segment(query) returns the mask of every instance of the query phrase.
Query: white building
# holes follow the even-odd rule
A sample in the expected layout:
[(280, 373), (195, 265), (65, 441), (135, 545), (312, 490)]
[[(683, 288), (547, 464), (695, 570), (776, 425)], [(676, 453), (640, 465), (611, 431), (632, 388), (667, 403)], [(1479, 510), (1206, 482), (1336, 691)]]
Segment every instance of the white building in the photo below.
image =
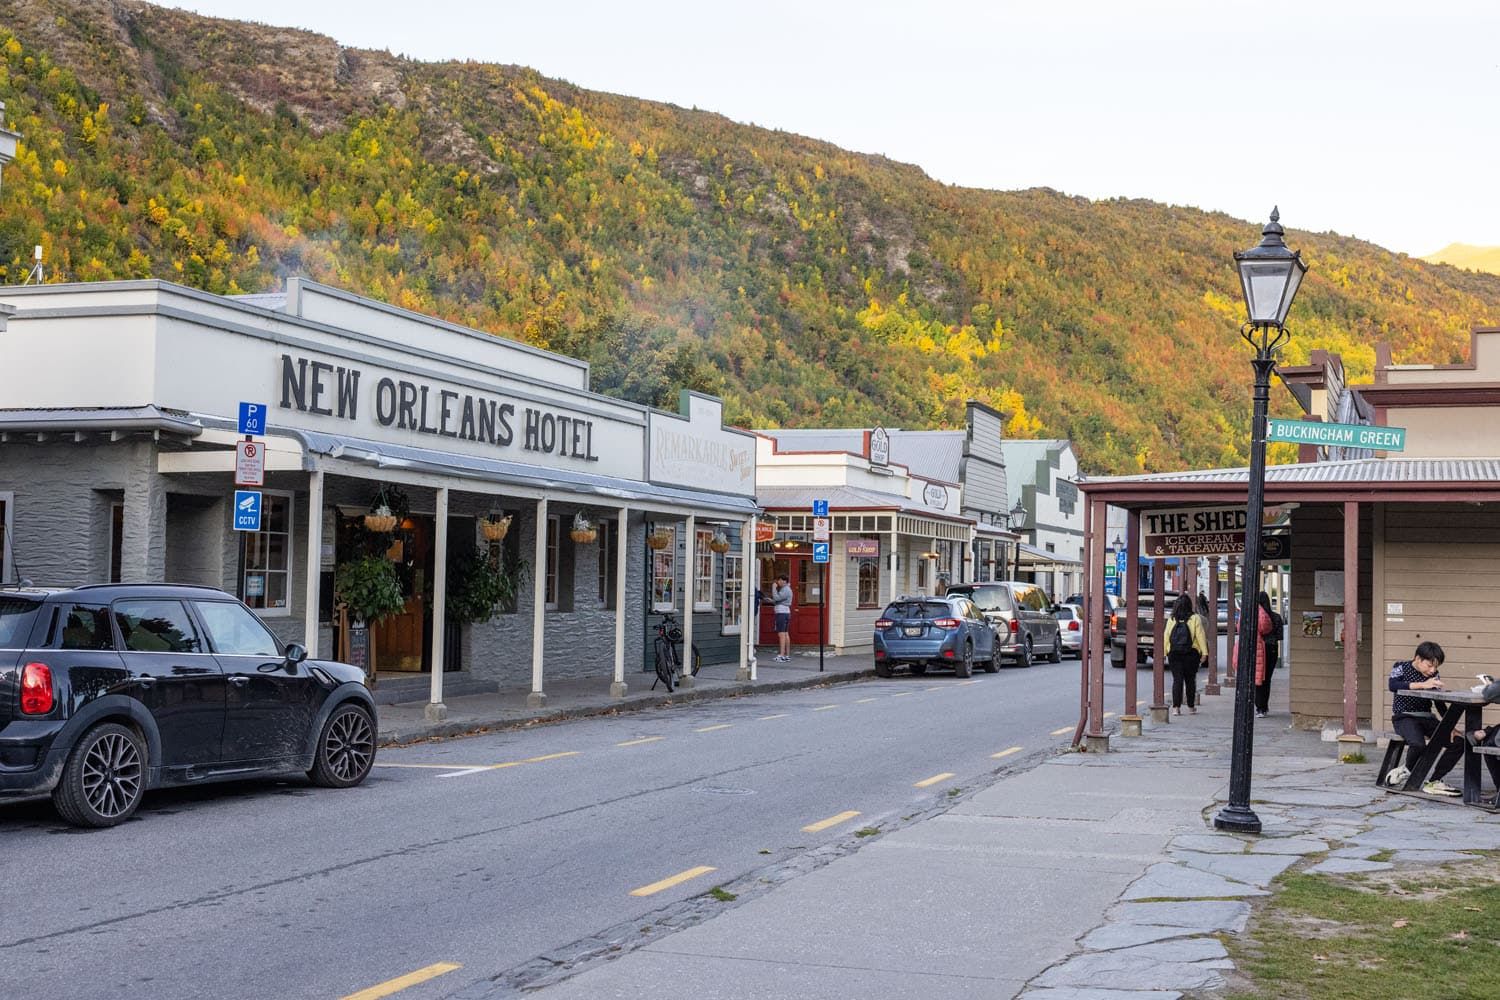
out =
[(1024, 526), (1020, 528), (1022, 538), (1019, 573), (1012, 575), (1039, 584), (1057, 601), (1082, 589), (1083, 551), (1083, 510), (1077, 485), (1080, 470), (1071, 440), (1008, 440), (1003, 443), (1010, 504), (1020, 503), (1026, 512)]

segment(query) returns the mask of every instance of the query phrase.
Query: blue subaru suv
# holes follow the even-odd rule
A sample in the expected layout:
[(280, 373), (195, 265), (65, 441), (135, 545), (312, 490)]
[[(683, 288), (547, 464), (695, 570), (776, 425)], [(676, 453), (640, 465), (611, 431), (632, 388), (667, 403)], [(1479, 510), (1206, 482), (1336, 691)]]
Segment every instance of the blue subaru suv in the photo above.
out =
[(117, 584), (64, 590), (0, 589), (0, 800), (49, 794), (61, 818), (78, 826), (107, 827), (130, 818), (148, 789), (302, 771), (319, 786), (346, 787), (362, 783), (375, 762), (376, 709), (358, 667), (308, 658), (302, 645), (281, 643), (243, 603), (216, 589), (189, 586)]
[(971, 677), (976, 661), (988, 672), (997, 672), (999, 653), (995, 630), (969, 597), (951, 594), (943, 597), (902, 598), (890, 604), (874, 625), (874, 655), (876, 676), (889, 677), (895, 664), (906, 663), (913, 674), (923, 675), (930, 666), (952, 667), (958, 677)]

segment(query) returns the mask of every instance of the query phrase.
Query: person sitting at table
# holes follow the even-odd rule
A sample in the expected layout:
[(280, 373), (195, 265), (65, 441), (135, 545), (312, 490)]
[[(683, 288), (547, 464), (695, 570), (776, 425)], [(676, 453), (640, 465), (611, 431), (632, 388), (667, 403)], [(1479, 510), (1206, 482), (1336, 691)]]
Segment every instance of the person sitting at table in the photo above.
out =
[[(1439, 669), (1445, 658), (1441, 645), (1431, 641), (1424, 641), (1417, 646), (1412, 660), (1394, 662), (1389, 675), (1388, 688), (1394, 693), (1392, 725), (1395, 731), (1407, 744), (1406, 767), (1393, 769), (1386, 778), (1388, 785), (1399, 786), (1408, 779), (1428, 741), (1439, 727), (1440, 719), (1434, 712), (1434, 702), (1404, 693), (1409, 690), (1443, 690), (1445, 686), (1439, 674)], [(1463, 756), (1464, 744), (1462, 740), (1454, 740), (1434, 765), (1430, 778), (1422, 787), (1423, 791), (1433, 795), (1458, 796), (1463, 792), (1441, 780)]]

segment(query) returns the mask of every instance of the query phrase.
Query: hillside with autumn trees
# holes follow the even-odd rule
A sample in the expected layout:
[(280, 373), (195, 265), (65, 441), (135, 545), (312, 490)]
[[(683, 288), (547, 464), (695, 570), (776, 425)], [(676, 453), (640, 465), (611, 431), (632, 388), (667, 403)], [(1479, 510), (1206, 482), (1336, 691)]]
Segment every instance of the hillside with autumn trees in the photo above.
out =
[[(295, 273), (591, 361), (594, 389), (642, 402), (671, 406), (683, 385), (724, 396), (730, 420), (745, 426), (958, 426), (968, 397), (1006, 411), (1011, 436), (1072, 436), (1089, 470), (1119, 472), (1244, 463), (1249, 410), (1247, 353), (1237, 335), (1242, 308), (1230, 254), (1257, 239), (1259, 224), (1145, 201), (1089, 201), (1044, 189), (1001, 193), (943, 185), (912, 166), (678, 107), (587, 91), (519, 67), (462, 62), (433, 64), (343, 47), (323, 36), (116, 0), (0, 0), (0, 98), (23, 143), (0, 188), (0, 284), (23, 279), (34, 243), (45, 245), (49, 282), (161, 277), (220, 293), (267, 292)], [(1356, 378), (1368, 374), (1379, 339), (1406, 361), (1461, 361), (1471, 325), (1500, 320), (1500, 278), (1427, 263), (1352, 239), (1291, 231), (1313, 267), (1294, 308), (1293, 364), (1317, 346), (1341, 352)]]

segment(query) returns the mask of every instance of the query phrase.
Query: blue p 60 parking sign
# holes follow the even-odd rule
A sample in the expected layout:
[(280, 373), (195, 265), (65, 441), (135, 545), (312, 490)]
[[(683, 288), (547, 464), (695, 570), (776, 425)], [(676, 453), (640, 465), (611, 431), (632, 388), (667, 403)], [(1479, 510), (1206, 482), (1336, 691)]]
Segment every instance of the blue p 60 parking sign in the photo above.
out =
[(237, 531), (259, 531), (261, 527), (262, 495), (260, 491), (234, 491), (233, 529)]
[(266, 431), (266, 420), (268, 407), (262, 403), (247, 402), (241, 401), (239, 405), (238, 426), (238, 433), (244, 435), (264, 435)]

